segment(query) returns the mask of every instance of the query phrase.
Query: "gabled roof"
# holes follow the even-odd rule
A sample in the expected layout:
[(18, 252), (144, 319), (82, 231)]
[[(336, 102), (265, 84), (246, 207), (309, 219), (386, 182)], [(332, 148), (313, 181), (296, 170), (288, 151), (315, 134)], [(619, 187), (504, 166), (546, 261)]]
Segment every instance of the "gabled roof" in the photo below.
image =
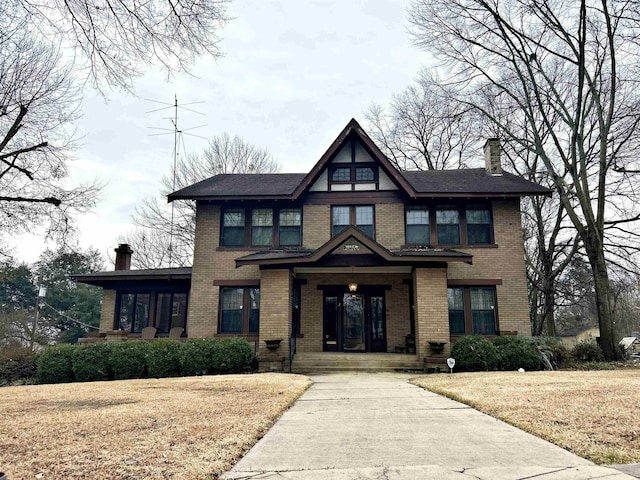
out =
[(412, 186), (401, 174), (370, 138), (355, 119), (352, 119), (338, 136), (316, 164), (297, 187), (293, 194), (293, 200), (298, 199), (304, 192), (308, 190), (318, 178), (322, 172), (342, 148), (348, 142), (354, 137), (365, 147), (379, 165), (398, 187), (411, 197), (415, 197), (415, 192)]
[(318, 262), (335, 251), (351, 239), (360, 244), (386, 263), (399, 264), (462, 262), (472, 264), (472, 255), (454, 250), (425, 248), (423, 249), (389, 250), (371, 238), (354, 226), (350, 226), (324, 244), (316, 250), (288, 250), (258, 252), (236, 259), (236, 267), (247, 265), (293, 265), (312, 264)]
[(169, 194), (168, 200), (188, 199), (216, 201), (237, 200), (297, 200), (306, 193), (345, 145), (352, 140), (358, 141), (402, 193), (410, 198), (467, 197), (471, 196), (494, 197), (514, 197), (526, 195), (550, 195), (551, 190), (505, 171), (502, 175), (492, 175), (483, 168), (467, 169), (419, 171), (401, 171), (396, 168), (366, 133), (355, 119), (352, 119), (314, 166), (309, 173), (249, 174), (225, 174), (217, 175)]

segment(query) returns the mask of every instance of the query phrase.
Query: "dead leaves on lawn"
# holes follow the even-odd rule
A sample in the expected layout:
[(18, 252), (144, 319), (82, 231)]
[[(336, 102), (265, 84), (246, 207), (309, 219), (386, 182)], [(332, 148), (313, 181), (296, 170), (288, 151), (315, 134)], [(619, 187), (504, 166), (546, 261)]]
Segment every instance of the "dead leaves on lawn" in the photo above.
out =
[(282, 413), (311, 383), (306, 377), (280, 374), (260, 374), (198, 377), (9, 387), (0, 389), (0, 471), (4, 471), (10, 480), (39, 478), (48, 479), (197, 479), (214, 478), (231, 467), (267, 430)]
[(561, 372), (521, 372), (462, 373), (451, 375), (430, 375), (414, 379), (414, 383), (437, 393), (441, 393), (469, 404), (482, 411), (550, 441), (598, 464), (640, 462), (640, 369), (611, 371)]

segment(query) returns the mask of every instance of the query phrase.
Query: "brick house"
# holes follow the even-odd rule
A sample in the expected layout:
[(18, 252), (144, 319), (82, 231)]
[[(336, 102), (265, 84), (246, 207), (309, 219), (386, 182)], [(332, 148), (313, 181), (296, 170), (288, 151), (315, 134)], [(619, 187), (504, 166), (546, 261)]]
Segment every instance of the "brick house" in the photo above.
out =
[[(501, 170), (499, 140), (489, 139), (485, 146), (485, 168), (425, 172), (397, 170), (356, 122), (352, 119), (308, 174), (240, 174), (218, 175), (170, 194), (168, 200), (189, 199), (197, 202), (195, 250), (193, 268), (146, 270), (129, 270), (131, 250), (125, 245), (119, 246), (116, 271), (77, 276), (78, 280), (104, 287), (100, 332), (133, 336), (148, 324), (157, 327), (159, 336), (180, 325), (188, 337), (243, 336), (255, 343), (262, 369), (284, 369), (291, 350), (295, 349), (294, 361), (319, 363), (341, 353), (363, 353), (350, 358), (395, 358), (403, 361), (393, 365), (410, 366), (441, 363), (458, 337), (472, 332), (490, 336), (508, 333), (530, 334), (520, 201), (521, 196), (550, 194), (549, 190)], [(265, 347), (268, 340), (282, 340), (273, 351)]]

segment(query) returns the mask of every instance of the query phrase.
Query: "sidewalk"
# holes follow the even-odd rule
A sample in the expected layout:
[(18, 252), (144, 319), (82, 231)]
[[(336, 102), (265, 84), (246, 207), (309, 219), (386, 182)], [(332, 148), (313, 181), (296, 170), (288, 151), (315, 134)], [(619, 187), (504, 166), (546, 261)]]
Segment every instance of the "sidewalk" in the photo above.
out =
[(355, 372), (312, 376), (314, 384), (234, 468), (220, 478), (230, 480), (261, 479), (340, 480), (363, 479), (405, 480), (426, 479), (449, 480), (514, 480), (518, 479), (553, 480), (585, 480), (589, 479), (630, 480), (634, 478), (616, 470), (598, 466), (547, 442), (461, 404), (407, 383), (411, 375), (401, 374), (364, 374)]

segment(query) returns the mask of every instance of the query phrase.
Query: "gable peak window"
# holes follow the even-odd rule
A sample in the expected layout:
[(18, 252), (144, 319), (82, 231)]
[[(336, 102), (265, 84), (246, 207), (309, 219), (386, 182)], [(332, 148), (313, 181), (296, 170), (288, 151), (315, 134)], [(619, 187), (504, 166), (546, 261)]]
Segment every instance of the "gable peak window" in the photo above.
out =
[(349, 189), (353, 190), (358, 189), (355, 185), (360, 185), (360, 187), (367, 187), (368, 184), (374, 190), (378, 189), (379, 176), (378, 171), (378, 165), (374, 163), (359, 163), (354, 162), (350, 163), (337, 163), (329, 166), (329, 187), (334, 186), (334, 190), (342, 190)]

